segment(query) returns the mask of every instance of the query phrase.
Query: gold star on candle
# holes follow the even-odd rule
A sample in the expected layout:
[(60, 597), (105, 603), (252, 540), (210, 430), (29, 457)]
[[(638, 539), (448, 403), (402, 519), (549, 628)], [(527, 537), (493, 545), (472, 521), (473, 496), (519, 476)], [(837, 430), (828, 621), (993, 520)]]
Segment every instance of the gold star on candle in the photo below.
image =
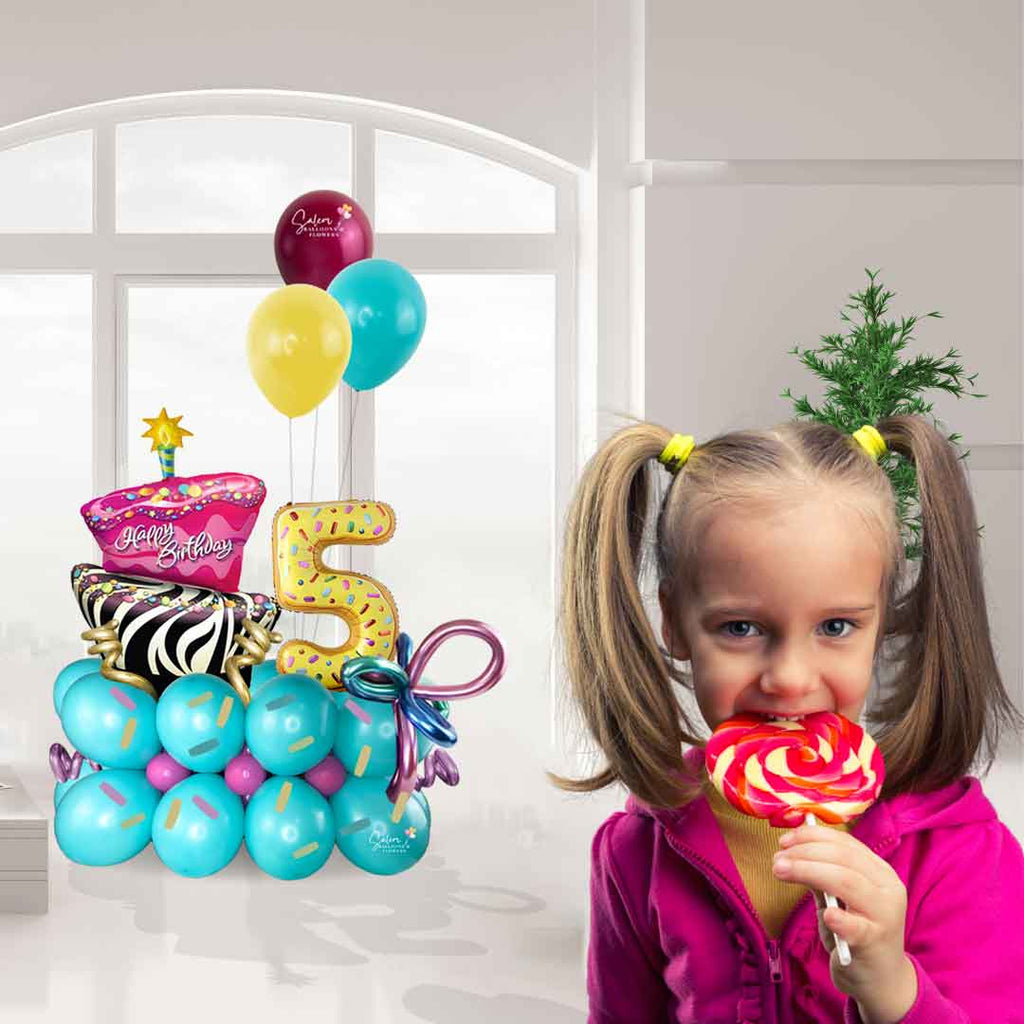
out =
[(164, 406), (158, 416), (153, 418), (142, 417), (144, 421), (150, 425), (150, 429), (141, 435), (144, 438), (152, 438), (152, 444), (151, 451), (157, 451), (161, 448), (172, 448), (183, 447), (183, 437), (195, 435), (178, 425), (183, 416), (169, 417)]

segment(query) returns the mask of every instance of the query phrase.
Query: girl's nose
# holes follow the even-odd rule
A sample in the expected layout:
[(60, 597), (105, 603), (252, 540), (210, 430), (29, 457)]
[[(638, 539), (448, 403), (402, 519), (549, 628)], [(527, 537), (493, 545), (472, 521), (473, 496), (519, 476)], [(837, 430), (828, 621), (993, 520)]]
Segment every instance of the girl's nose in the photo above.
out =
[(761, 676), (760, 687), (764, 693), (780, 696), (799, 696), (814, 690), (817, 684), (817, 670), (813, 663), (813, 659), (804, 652), (798, 652), (791, 647), (786, 651), (780, 650), (771, 660)]

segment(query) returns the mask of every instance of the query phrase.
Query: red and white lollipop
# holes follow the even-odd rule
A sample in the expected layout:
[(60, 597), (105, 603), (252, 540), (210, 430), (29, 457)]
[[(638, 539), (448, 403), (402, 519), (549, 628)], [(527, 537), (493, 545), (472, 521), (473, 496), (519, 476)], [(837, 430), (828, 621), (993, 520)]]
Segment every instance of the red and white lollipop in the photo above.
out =
[[(817, 819), (832, 823), (846, 822), (863, 813), (877, 798), (884, 780), (883, 756), (872, 738), (859, 726), (834, 712), (817, 712), (795, 721), (771, 720), (752, 714), (740, 714), (720, 724), (708, 742), (705, 753), (706, 770), (714, 786), (730, 804), (745, 813), (768, 820), (774, 827), (784, 828), (817, 823)], [(841, 963), (848, 966), (851, 959), (846, 941), (834, 936)], [(825, 892), (826, 906), (838, 906), (836, 898)]]

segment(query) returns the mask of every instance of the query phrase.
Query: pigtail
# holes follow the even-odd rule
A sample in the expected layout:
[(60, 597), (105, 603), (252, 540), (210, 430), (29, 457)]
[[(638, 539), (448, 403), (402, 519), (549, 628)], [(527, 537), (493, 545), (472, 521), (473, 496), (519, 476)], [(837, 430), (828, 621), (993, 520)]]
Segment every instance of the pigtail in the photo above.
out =
[(688, 777), (682, 757), (684, 743), (694, 744), (693, 731), (673, 692), (673, 679), (644, 607), (639, 583), (653, 472), (666, 472), (656, 460), (672, 435), (664, 427), (643, 423), (623, 429), (605, 442), (588, 464), (579, 483), (568, 514), (563, 557), (559, 622), (572, 693), (589, 729), (608, 761), (606, 768), (589, 778), (574, 780), (547, 773), (554, 785), (577, 793), (599, 789), (618, 781), (651, 806), (672, 807), (693, 792), (682, 777)]
[(991, 639), (983, 581), (983, 570), (974, 503), (964, 465), (949, 442), (924, 417), (907, 415), (883, 419), (876, 425), (889, 447), (915, 465), (922, 528), (923, 550), (917, 580), (904, 597), (895, 599), (889, 609), (886, 635), (907, 638), (890, 691), (866, 715), (879, 726), (872, 730), (885, 759), (886, 773), (882, 798), (909, 791), (928, 791), (947, 784), (970, 772), (978, 749), (984, 741), (988, 769), (997, 754), (1001, 727), (1022, 728), (1024, 720), (1003, 687)]

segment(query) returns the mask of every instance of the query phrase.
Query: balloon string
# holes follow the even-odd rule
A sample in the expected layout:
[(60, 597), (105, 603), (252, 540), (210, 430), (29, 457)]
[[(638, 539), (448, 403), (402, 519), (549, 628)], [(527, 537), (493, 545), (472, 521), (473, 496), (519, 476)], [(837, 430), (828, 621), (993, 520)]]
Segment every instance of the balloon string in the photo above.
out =
[[(347, 441), (346, 455), (339, 480), (339, 502), (344, 495), (345, 476), (351, 454), (355, 418), (359, 392), (352, 389), (353, 398), (349, 405), (350, 410)], [(321, 616), (317, 616), (314, 623), (311, 641), (315, 642), (318, 632)], [(314, 431), (314, 459), (316, 447), (316, 425)], [(342, 390), (343, 383), (339, 383), (339, 398)]]
[(293, 440), (293, 420), (289, 416), (288, 423), (289, 461), (289, 502), (294, 504), (294, 463)]
[[(288, 423), (289, 465), (289, 503), (294, 505), (294, 461), (293, 438), (293, 419), (289, 416)], [(291, 631), (293, 636), (296, 636), (299, 625), (298, 614), (292, 610), (291, 615), (292, 626)]]
[(319, 406), (315, 409), (312, 454), (310, 496), (309, 501), (314, 501), (315, 475), (317, 452)]
[[(312, 453), (311, 484), (310, 489), (310, 502), (314, 501), (314, 493), (315, 473), (317, 453), (318, 419), (319, 413), (319, 405), (315, 411)], [(311, 641), (315, 643), (321, 616), (316, 616), (314, 621), (313, 630)]]
[[(359, 395), (359, 391), (353, 390), (353, 397), (350, 403), (350, 414), (346, 456), (343, 464), (339, 490), (342, 492), (345, 486), (346, 473), (351, 455), (352, 451), (354, 426)], [(343, 493), (339, 493), (339, 501), (344, 497)]]

